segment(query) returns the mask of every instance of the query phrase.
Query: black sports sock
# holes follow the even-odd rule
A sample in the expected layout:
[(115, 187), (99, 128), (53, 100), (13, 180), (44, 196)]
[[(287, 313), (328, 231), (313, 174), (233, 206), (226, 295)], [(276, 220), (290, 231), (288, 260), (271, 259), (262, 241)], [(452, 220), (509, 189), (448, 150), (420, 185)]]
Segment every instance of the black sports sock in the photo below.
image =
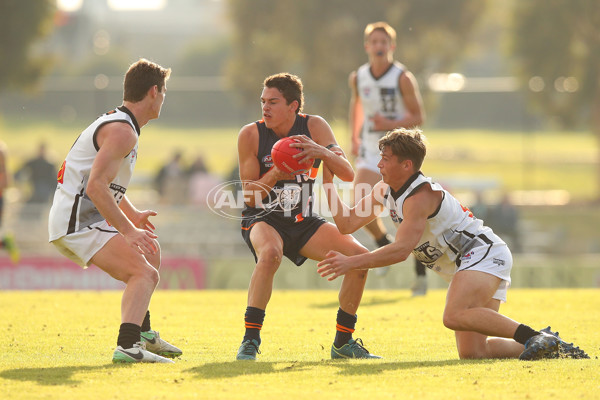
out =
[(245, 334), (243, 340), (244, 341), (251, 339), (253, 339), (257, 341), (260, 346), (261, 341), (260, 334), (264, 320), (265, 316), (265, 310), (253, 307), (247, 307), (245, 315)]
[(150, 314), (148, 310), (141, 325), (141, 331), (144, 332), (151, 330), (150, 318)]
[(524, 345), (528, 339), (541, 333), (540, 332), (534, 330), (530, 327), (521, 323), (516, 330), (513, 337), (515, 341), (519, 343)]
[(419, 276), (426, 276), (426, 268), (424, 264), (417, 260), (415, 260), (415, 267), (416, 275)]
[(378, 247), (382, 247), (392, 242), (391, 238), (388, 234), (384, 234), (384, 235), (377, 239), (376, 242), (376, 243)]
[(129, 323), (122, 323), (120, 326), (118, 338), (117, 342), (117, 346), (121, 346), (122, 348), (127, 349), (132, 348), (134, 343), (140, 342), (141, 338), (140, 334), (141, 330), (140, 326), (135, 324)]
[(357, 321), (357, 316), (349, 314), (339, 308), (338, 310), (336, 322), (336, 334), (334, 342), (334, 347), (339, 348), (348, 342), (352, 338), (352, 334), (355, 330), (355, 325)]

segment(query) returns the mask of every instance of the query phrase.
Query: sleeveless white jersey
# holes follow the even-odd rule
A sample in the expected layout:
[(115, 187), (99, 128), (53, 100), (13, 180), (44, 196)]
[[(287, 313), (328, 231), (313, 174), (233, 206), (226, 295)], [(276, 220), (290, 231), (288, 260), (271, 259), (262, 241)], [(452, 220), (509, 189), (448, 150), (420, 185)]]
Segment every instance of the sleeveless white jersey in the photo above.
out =
[[(96, 139), (97, 132), (103, 126), (109, 123), (124, 122), (129, 124), (139, 137), (140, 129), (134, 116), (126, 107), (122, 106), (101, 116), (80, 134), (70, 150), (58, 174), (58, 183), (53, 202), (49, 215), (49, 240), (52, 241), (69, 234), (89, 227), (94, 224), (104, 220), (104, 218), (100, 213), (87, 195), (86, 190), (91, 168), (99, 149)], [(110, 188), (118, 204), (122, 200), (130, 181), (137, 158), (138, 142), (136, 141), (134, 148), (122, 161), (118, 173), (110, 184)]]
[(372, 126), (372, 122), (368, 119), (378, 113), (390, 119), (401, 119), (405, 113), (404, 105), (401, 93), (399, 87), (399, 78), (405, 70), (403, 65), (395, 61), (381, 77), (376, 78), (372, 75), (369, 63), (365, 64), (358, 68), (357, 73), (357, 87), (363, 109), (364, 119), (361, 135), (364, 137), (370, 133), (375, 134), (383, 135), (386, 131), (373, 131)]
[[(443, 198), (437, 211), (428, 218), (426, 228), (416, 247), (412, 252), (415, 257), (429, 268), (433, 270), (449, 282), (462, 262), (468, 261), (469, 265), (466, 269), (474, 267), (488, 256), (493, 244), (506, 246), (504, 242), (488, 227), (484, 225), (482, 220), (477, 219), (469, 209), (461, 205), (458, 200), (431, 179), (418, 172), (410, 178), (404, 186), (396, 194), (389, 187), (385, 195), (384, 204), (390, 211), (390, 215), (395, 224), (399, 225), (403, 219), (403, 213), (402, 208), (404, 201), (423, 185), (430, 185), (432, 190), (443, 192)], [(484, 247), (475, 253), (470, 250), (478, 247)], [(475, 260), (470, 258), (475, 254), (479, 259)]]
[(402, 95), (399, 88), (399, 78), (405, 70), (403, 65), (395, 61), (383, 75), (377, 78), (372, 75), (369, 64), (365, 64), (357, 69), (357, 89), (363, 109), (363, 124), (361, 128), (361, 143), (357, 160), (355, 165), (357, 169), (367, 169), (379, 173), (377, 165), (380, 160), (380, 152), (378, 146), (379, 140), (387, 131), (373, 131), (373, 122), (369, 119), (377, 113), (391, 119), (400, 119), (404, 117), (405, 111)]

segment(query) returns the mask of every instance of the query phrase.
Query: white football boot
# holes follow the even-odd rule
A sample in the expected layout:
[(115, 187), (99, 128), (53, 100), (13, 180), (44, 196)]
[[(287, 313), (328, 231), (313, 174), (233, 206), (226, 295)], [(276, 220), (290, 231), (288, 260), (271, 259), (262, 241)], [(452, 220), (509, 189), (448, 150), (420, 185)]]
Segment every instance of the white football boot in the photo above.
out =
[(149, 331), (141, 332), (141, 339), (145, 344), (147, 350), (158, 355), (171, 358), (178, 357), (182, 355), (182, 350), (161, 339), (158, 331), (150, 330)]
[(174, 363), (172, 360), (158, 355), (146, 350), (145, 342), (134, 343), (132, 348), (126, 349), (118, 345), (113, 354), (112, 363), (134, 363), (138, 362), (153, 363)]

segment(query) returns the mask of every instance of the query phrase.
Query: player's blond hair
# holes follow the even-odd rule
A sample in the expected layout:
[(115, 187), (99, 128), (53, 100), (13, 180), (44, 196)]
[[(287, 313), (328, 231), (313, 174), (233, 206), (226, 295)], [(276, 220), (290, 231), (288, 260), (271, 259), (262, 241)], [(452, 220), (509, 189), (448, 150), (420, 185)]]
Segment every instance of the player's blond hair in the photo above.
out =
[(393, 154), (397, 157), (399, 161), (409, 159), (412, 161), (415, 171), (420, 170), (426, 155), (426, 138), (420, 129), (415, 128), (411, 129), (401, 128), (397, 128), (389, 132), (378, 141), (378, 148), (383, 152), (386, 147), (390, 148)]
[(371, 23), (366, 26), (364, 33), (364, 40), (366, 44), (371, 34), (375, 31), (379, 30), (386, 34), (390, 39), (392, 44), (395, 45), (396, 43), (396, 33), (395, 29), (391, 27), (388, 23), (382, 21)]

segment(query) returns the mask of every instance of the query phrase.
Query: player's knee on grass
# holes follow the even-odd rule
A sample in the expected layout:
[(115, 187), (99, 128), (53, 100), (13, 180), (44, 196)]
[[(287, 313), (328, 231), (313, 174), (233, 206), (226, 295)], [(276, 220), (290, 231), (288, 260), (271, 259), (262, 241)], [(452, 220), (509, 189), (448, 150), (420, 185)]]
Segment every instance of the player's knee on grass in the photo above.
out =
[(467, 348), (463, 348), (459, 347), (458, 350), (458, 354), (460, 359), (479, 359), (486, 358), (486, 354), (485, 350), (482, 350), (478, 348), (468, 346)]

